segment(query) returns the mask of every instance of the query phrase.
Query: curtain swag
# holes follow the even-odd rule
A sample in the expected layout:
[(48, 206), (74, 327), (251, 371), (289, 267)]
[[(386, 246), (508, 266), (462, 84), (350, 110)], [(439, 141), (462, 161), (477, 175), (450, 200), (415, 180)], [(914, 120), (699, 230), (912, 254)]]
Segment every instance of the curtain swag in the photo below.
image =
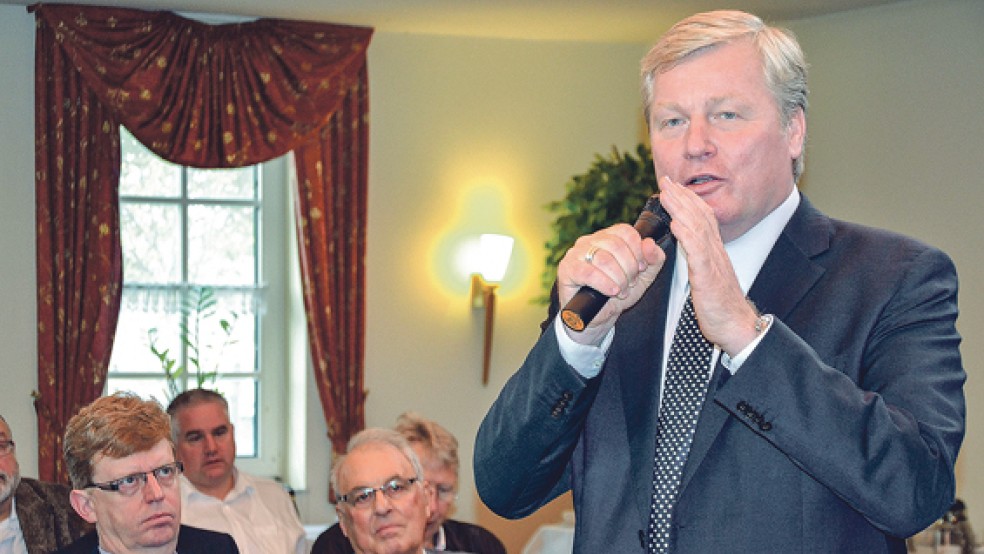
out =
[(320, 23), (265, 19), (244, 23), (209, 25), (168, 12), (57, 4), (29, 6), (36, 15), (36, 187), (38, 302), (38, 388), (34, 401), (39, 420), (39, 475), (44, 480), (68, 482), (61, 454), (62, 434), (70, 416), (103, 392), (122, 295), (122, 265), (118, 205), (120, 124), (161, 158), (182, 165), (206, 168), (235, 167), (260, 163), (293, 151), (298, 179), (297, 225), (310, 344), (317, 382), (334, 451), (342, 452), (349, 437), (364, 426), (364, 272), (368, 133), (368, 82), (365, 56), (373, 29)]

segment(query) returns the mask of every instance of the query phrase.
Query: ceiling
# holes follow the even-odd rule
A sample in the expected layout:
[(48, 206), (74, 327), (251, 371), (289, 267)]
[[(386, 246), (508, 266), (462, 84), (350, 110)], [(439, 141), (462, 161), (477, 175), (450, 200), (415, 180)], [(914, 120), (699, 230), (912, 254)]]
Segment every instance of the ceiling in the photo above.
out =
[[(879, 5), (897, 3), (904, 0), (735, 0), (727, 3), (720, 0), (72, 0), (78, 4), (94, 4), (154, 10), (164, 9), (199, 15), (213, 24), (233, 19), (208, 17), (209, 13), (235, 16), (298, 19), (375, 27), (378, 32), (411, 33), (522, 39), (649, 43), (676, 21), (693, 13), (727, 6), (753, 12), (770, 22), (784, 21)], [(38, 0), (0, 0), (0, 4), (30, 5)]]

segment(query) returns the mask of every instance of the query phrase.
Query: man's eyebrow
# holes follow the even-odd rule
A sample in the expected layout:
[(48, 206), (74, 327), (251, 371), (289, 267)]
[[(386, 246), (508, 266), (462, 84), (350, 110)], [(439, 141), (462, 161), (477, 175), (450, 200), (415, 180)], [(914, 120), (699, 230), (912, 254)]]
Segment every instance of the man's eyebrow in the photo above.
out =
[[(398, 472), (384, 479), (380, 485), (381, 486), (395, 479), (404, 479)], [(375, 487), (371, 485), (356, 485), (349, 490), (371, 488), (376, 489), (380, 487)]]
[[(742, 100), (737, 96), (733, 95), (716, 96), (708, 99), (702, 103), (702, 108), (707, 109), (716, 107), (726, 102), (739, 102)], [(674, 101), (675, 102), (654, 102), (652, 109), (654, 111), (661, 109), (677, 112), (682, 112), (686, 111), (679, 103)]]

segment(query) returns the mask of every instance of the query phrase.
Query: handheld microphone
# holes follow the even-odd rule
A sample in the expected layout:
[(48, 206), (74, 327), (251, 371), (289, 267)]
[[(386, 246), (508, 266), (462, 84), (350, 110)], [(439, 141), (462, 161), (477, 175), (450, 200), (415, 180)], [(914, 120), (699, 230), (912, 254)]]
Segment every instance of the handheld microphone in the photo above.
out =
[[(565, 325), (574, 331), (580, 332), (588, 325), (608, 301), (609, 297), (588, 286), (582, 286), (561, 311), (561, 317)], [(644, 238), (650, 237), (660, 243), (669, 234), (671, 218), (660, 203), (658, 194), (653, 194), (647, 201), (634, 226), (635, 230)]]

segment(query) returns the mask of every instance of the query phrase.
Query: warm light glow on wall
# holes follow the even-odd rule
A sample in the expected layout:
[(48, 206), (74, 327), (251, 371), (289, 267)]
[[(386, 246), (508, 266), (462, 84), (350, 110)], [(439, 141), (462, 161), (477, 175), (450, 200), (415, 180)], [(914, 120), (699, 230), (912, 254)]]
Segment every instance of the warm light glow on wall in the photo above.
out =
[(436, 222), (441, 224), (428, 238), (433, 242), (429, 255), (429, 270), (430, 278), (436, 288), (453, 302), (452, 298), (461, 298), (470, 290), (472, 273), (481, 272), (482, 262), (480, 239), (481, 234), (497, 234), (515, 237), (508, 273), (501, 277), (501, 292), (508, 295), (525, 286), (529, 277), (529, 247), (523, 238), (522, 225), (514, 225), (511, 213), (511, 190), (504, 186), (485, 182), (480, 185), (462, 187), (460, 195), (443, 203), (438, 209), (439, 213), (446, 214)]

